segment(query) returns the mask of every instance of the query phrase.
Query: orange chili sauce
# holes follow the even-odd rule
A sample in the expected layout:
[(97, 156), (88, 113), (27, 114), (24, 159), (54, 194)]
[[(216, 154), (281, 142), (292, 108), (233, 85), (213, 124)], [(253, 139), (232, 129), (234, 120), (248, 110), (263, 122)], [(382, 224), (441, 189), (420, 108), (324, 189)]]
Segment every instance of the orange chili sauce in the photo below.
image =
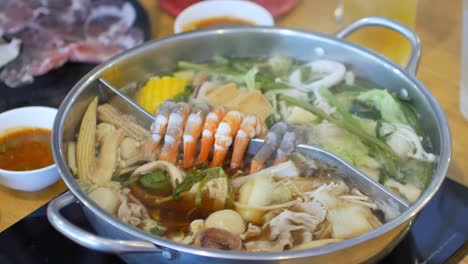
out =
[(241, 19), (229, 16), (218, 16), (220, 17), (216, 17), (199, 20), (191, 23), (183, 27), (183, 31), (187, 31), (211, 27), (227, 26), (238, 25), (254, 25), (256, 24), (252, 21)]
[(16, 171), (24, 171), (37, 169), (49, 166), (54, 163), (51, 147), (51, 130), (42, 128), (34, 128), (23, 128), (9, 132), (0, 136), (0, 169)]

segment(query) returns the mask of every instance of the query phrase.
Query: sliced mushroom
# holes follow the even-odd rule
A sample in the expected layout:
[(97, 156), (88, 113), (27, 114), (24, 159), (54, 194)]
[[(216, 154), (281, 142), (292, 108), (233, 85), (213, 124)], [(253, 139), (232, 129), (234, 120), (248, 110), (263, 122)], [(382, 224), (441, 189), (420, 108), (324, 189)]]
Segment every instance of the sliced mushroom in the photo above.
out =
[(139, 153), (141, 150), (141, 145), (138, 141), (133, 138), (129, 137), (125, 137), (120, 146), (120, 154), (122, 159), (126, 160), (130, 159), (135, 156), (139, 155)]
[(126, 168), (135, 164), (154, 160), (155, 154), (147, 147), (148, 145), (144, 142), (140, 142), (135, 139), (131, 137), (126, 137), (122, 142), (120, 146), (120, 155), (121, 159), (120, 164), (120, 168)]
[(116, 128), (112, 125), (107, 123), (101, 123), (97, 125), (96, 130), (96, 141), (99, 145), (102, 144), (102, 140), (108, 135), (109, 135), (115, 132)]
[(92, 182), (96, 184), (101, 185), (105, 184), (111, 180), (112, 174), (116, 168), (118, 157), (118, 148), (125, 135), (123, 130), (119, 129), (113, 133), (107, 135), (103, 138), (99, 154), (94, 167), (89, 177)]
[(109, 188), (103, 187), (99, 187), (95, 189), (90, 193), (89, 192), (89, 197), (95, 202), (102, 208), (108, 212), (112, 214), (115, 214), (120, 205), (120, 200), (118, 194), (113, 190)]
[(242, 246), (242, 241), (237, 236), (226, 230), (217, 228), (206, 228), (195, 235), (194, 245), (203, 247), (219, 249), (228, 250), (241, 250)]

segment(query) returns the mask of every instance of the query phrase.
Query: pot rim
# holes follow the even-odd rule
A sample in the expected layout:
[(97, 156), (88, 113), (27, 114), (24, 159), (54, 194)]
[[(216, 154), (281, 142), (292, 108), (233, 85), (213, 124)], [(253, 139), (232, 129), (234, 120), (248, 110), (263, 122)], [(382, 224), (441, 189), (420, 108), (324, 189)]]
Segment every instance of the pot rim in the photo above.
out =
[[(368, 240), (374, 239), (403, 224), (414, 217), (430, 200), (440, 187), (445, 177), (451, 157), (451, 137), (449, 127), (444, 113), (434, 97), (417, 78), (402, 67), (380, 54), (365, 47), (335, 36), (322, 33), (291, 28), (258, 26), (254, 27), (227, 27), (187, 32), (150, 41), (120, 54), (93, 69), (76, 84), (67, 95), (60, 106), (53, 128), (52, 142), (54, 158), (62, 178), (69, 188), (79, 201), (101, 219), (117, 228), (145, 241), (151, 242), (157, 246), (186, 253), (216, 258), (246, 260), (274, 260), (309, 257), (326, 254), (355, 246)], [(437, 166), (432, 181), (414, 204), (413, 204), (403, 213), (379, 227), (362, 235), (339, 242), (317, 248), (279, 252), (275, 253), (230, 251), (202, 248), (178, 243), (168, 239), (150, 234), (142, 230), (124, 223), (114, 216), (108, 213), (95, 204), (79, 187), (75, 179), (70, 173), (62, 152), (63, 133), (64, 123), (70, 109), (77, 97), (105, 71), (119, 62), (151, 49), (170, 43), (174, 40), (188, 40), (213, 35), (248, 33), (260, 33), (268, 34), (294, 35), (306, 38), (312, 36), (326, 39), (337, 44), (350, 46), (357, 51), (373, 57), (390, 69), (398, 73), (401, 78), (406, 78), (422, 92), (426, 101), (430, 104), (434, 112), (440, 132), (440, 154)]]

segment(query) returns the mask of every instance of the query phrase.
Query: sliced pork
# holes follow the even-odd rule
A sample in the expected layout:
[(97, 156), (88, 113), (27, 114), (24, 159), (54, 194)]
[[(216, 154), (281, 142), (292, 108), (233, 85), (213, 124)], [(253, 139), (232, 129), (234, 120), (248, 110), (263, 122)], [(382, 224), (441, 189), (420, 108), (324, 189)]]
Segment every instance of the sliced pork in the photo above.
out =
[(0, 80), (6, 83), (10, 88), (33, 82), (35, 76), (42, 75), (53, 69), (61, 66), (68, 61), (95, 63), (100, 63), (121, 52), (142, 43), (144, 39), (142, 30), (132, 26), (136, 17), (136, 12), (131, 4), (122, 0), (8, 0), (0, 2), (0, 37), (22, 40), (22, 49), (18, 58), (5, 66), (0, 74)]

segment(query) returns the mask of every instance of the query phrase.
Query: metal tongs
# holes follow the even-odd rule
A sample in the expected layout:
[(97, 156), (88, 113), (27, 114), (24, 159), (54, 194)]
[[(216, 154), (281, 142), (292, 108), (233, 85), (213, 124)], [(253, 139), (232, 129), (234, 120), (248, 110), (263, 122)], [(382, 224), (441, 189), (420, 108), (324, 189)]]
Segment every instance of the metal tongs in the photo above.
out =
[[(340, 171), (339, 175), (342, 179), (366, 194), (377, 204), (384, 213), (387, 220), (391, 219), (399, 215), (409, 208), (409, 204), (404, 200), (390, 191), (385, 187), (370, 177), (361, 172), (351, 165), (339, 157), (325, 150), (315, 146), (301, 144), (296, 147), (296, 151), (307, 157), (323, 162), (331, 167), (335, 167)], [(102, 92), (106, 92), (103, 95), (112, 105), (121, 111), (127, 113), (134, 115), (141, 124), (148, 126), (154, 121), (154, 117), (118, 89), (112, 86), (109, 82), (102, 78), (99, 78), (99, 82), (104, 89)], [(252, 139), (249, 145), (248, 152), (255, 153), (263, 143), (263, 139)], [(108, 92), (117, 95), (110, 97)]]

